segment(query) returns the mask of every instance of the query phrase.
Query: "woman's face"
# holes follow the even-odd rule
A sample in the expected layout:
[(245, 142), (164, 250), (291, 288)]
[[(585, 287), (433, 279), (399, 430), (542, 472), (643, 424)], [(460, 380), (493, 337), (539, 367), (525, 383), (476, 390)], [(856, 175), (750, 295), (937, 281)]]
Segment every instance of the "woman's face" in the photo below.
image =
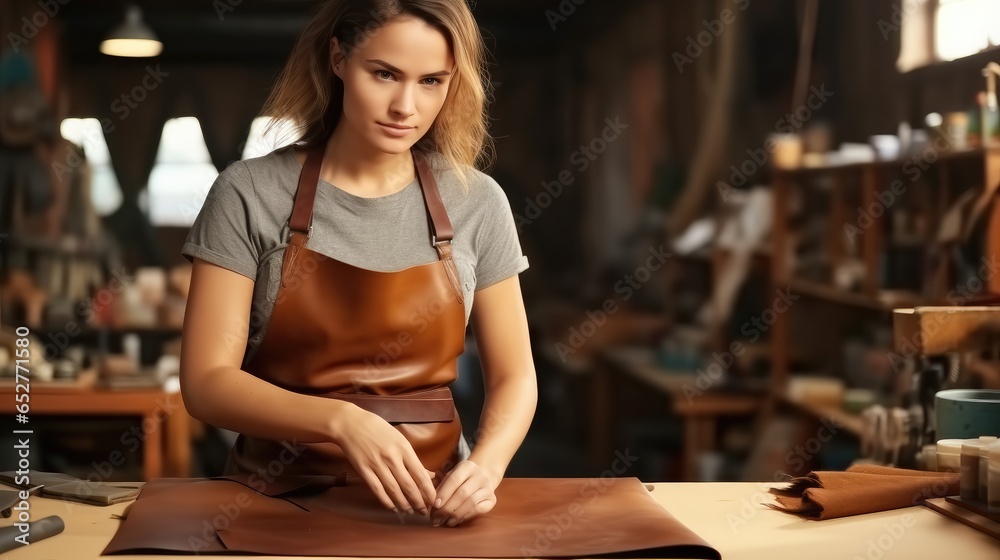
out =
[(385, 24), (370, 34), (360, 34), (356, 48), (346, 60), (336, 38), (331, 41), (331, 58), (335, 72), (344, 82), (344, 113), (341, 119), (359, 139), (386, 153), (401, 153), (409, 150), (430, 128), (445, 102), (454, 66), (453, 58), (444, 35), (421, 20), (412, 17)]

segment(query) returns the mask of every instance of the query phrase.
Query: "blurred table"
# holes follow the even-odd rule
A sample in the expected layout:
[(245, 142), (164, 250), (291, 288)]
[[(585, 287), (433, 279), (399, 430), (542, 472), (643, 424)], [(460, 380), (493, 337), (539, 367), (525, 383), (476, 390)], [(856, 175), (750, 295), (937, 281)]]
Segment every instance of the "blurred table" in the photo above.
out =
[[(125, 389), (104, 389), (99, 387), (56, 382), (46, 383), (32, 381), (30, 385), (29, 422), (17, 427), (31, 429), (30, 418), (36, 415), (83, 416), (116, 416), (141, 418), (138, 434), (132, 431), (130, 435), (142, 443), (144, 475), (145, 480), (165, 476), (190, 477), (191, 461), (190, 420), (179, 391), (169, 391), (163, 388)], [(16, 411), (14, 380), (5, 380), (0, 386), (0, 414), (14, 415)]]
[(762, 395), (719, 391), (709, 379), (699, 380), (697, 374), (667, 370), (657, 364), (655, 350), (638, 347), (625, 347), (601, 352), (592, 387), (590, 441), (592, 458), (599, 464), (610, 458), (614, 445), (613, 439), (614, 425), (617, 415), (614, 410), (618, 400), (617, 388), (624, 381), (637, 382), (665, 396), (670, 406), (668, 410), (682, 419), (684, 426), (682, 463), (685, 480), (696, 480), (697, 460), (703, 452), (715, 450), (716, 419), (721, 416), (751, 415), (757, 411), (763, 401)]

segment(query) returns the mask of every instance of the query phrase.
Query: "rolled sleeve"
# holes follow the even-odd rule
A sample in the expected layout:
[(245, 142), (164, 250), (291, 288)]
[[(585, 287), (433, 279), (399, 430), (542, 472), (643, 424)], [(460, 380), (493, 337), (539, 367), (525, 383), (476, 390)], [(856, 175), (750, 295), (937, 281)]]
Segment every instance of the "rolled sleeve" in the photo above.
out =
[(522, 252), (516, 225), (510, 204), (503, 190), (496, 181), (487, 176), (487, 181), (483, 187), (486, 191), (483, 217), (477, 235), (476, 291), (483, 289), (501, 281), (521, 273), (529, 267), (528, 259)]
[(204, 204), (189, 231), (180, 253), (190, 262), (196, 257), (253, 279), (256, 278), (260, 253), (255, 234), (257, 213), (254, 187), (245, 163), (235, 162), (226, 168), (218, 177), (210, 189)]

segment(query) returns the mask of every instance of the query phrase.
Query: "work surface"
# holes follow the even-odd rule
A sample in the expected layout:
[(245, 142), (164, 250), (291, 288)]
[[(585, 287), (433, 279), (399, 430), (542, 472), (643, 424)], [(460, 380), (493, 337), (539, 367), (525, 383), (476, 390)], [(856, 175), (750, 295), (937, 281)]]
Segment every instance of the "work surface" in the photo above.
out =
[[(678, 519), (720, 551), (725, 560), (777, 559), (840, 560), (868, 559), (873, 560), (914, 560), (943, 557), (967, 560), (994, 560), (1000, 557), (1000, 541), (922, 507), (916, 507), (819, 522), (804, 521), (790, 515), (770, 510), (760, 504), (770, 500), (764, 483), (656, 483), (652, 495)], [(7, 553), (1, 558), (15, 560), (85, 560), (98, 558), (120, 524), (112, 515), (122, 513), (127, 504), (99, 507), (33, 497), (31, 501), (31, 516), (36, 520), (49, 515), (58, 515), (64, 519), (67, 528), (60, 535)], [(105, 558), (132, 559), (163, 559), (162, 555), (120, 555)], [(234, 559), (292, 558), (226, 555), (219, 558)], [(13, 518), (0, 519), (0, 526), (11, 526)], [(441, 528), (442, 534), (460, 529)]]

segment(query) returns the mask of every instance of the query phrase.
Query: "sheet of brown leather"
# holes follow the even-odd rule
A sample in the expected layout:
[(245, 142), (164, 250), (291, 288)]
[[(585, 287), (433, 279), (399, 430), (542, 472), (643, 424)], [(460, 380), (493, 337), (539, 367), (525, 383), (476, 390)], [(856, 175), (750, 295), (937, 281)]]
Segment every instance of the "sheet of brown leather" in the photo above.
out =
[(718, 552), (679, 522), (651, 497), (639, 479), (549, 479), (505, 478), (496, 491), (498, 504), (490, 513), (454, 528), (431, 526), (428, 518), (394, 513), (383, 508), (360, 480), (352, 479), (340, 486), (336, 477), (283, 477), (270, 484), (257, 475), (206, 479), (157, 479), (146, 484), (103, 554), (154, 552), (191, 553), (247, 553), (312, 556), (509, 558), (524, 557), (647, 557), (720, 559)]

